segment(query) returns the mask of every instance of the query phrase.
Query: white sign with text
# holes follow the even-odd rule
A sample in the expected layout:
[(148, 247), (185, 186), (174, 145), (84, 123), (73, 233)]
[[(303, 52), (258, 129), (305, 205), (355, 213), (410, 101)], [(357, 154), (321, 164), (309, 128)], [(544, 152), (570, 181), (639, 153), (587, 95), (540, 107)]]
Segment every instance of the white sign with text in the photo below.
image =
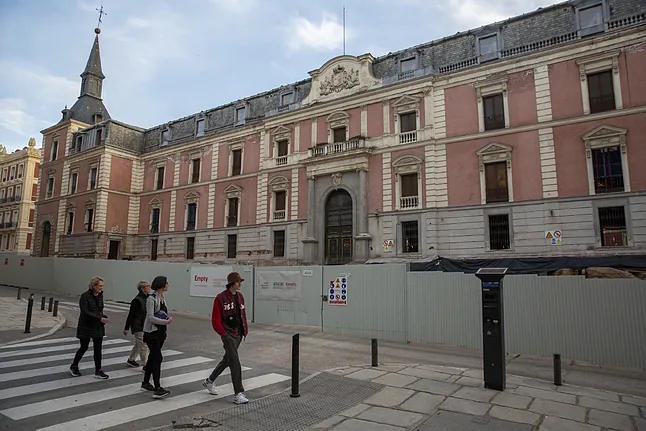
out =
[(208, 297), (213, 298), (223, 291), (226, 287), (227, 281), (227, 275), (233, 270), (231, 266), (223, 266), (213, 267), (200, 265), (200, 266), (191, 266), (189, 286), (189, 295), (199, 297)]

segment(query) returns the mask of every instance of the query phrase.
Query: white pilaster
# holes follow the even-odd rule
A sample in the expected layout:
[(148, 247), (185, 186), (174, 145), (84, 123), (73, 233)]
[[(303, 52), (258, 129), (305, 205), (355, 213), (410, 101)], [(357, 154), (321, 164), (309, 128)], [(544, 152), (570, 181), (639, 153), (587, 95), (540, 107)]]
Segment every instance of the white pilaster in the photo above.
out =
[(69, 173), (70, 169), (69, 162), (70, 161), (66, 160), (64, 162), (61, 180), (61, 187), (60, 194), (61, 196), (65, 196), (69, 194)]
[(317, 142), (317, 131), (318, 123), (317, 118), (313, 118), (312, 120), (311, 135), (311, 147), (317, 146), (315, 145), (319, 142)]
[(445, 102), (444, 89), (437, 89), (433, 91), (433, 113), (434, 134), (436, 139), (446, 138), (446, 125), (445, 106)]
[(57, 219), (56, 232), (56, 241), (54, 241), (54, 254), (58, 253), (60, 243), (62, 239), (62, 235), (64, 234), (65, 224), (66, 199), (62, 198), (59, 201), (58, 215)]
[(543, 197), (545, 198), (558, 197), (558, 191), (554, 141), (552, 127), (538, 130), (541, 169)]
[(382, 154), (382, 181), (383, 211), (387, 212), (392, 211), (392, 174), (391, 157), (391, 153), (387, 152)]
[(218, 175), (219, 150), (219, 145), (216, 143), (212, 145), (212, 151), (211, 172), (211, 180), (216, 179)]
[(257, 224), (261, 224), (266, 223), (267, 219), (267, 194), (268, 176), (265, 172), (258, 175), (257, 190), (257, 198), (256, 209), (257, 207), (256, 222)]
[(139, 224), (140, 202), (140, 196), (130, 196), (129, 201), (128, 215), (128, 219), (127, 234), (134, 234), (138, 233)]
[(136, 159), (132, 161), (132, 169), (131, 186), (131, 190), (130, 188), (131, 193), (139, 193), (143, 191), (144, 175), (144, 161)]
[(295, 153), (300, 151), (300, 122), (299, 122), (295, 124), (294, 131), (294, 138), (293, 151), (291, 152)]
[(298, 168), (293, 168), (291, 175), (292, 176), (291, 181), (291, 215), (290, 219), (295, 221), (298, 217), (298, 202), (299, 180), (298, 182), (299, 176), (299, 172)]
[(208, 201), (208, 205), (207, 224), (207, 228), (212, 228), (214, 222), (215, 200), (215, 184), (209, 184)]
[(432, 87), (426, 91), (425, 90), (423, 101), (424, 105), (424, 109), (425, 115), (424, 114), (425, 124), (425, 128), (431, 128), (435, 125), (433, 124), (434, 120), (433, 113), (434, 113), (433, 98), (433, 91)]
[(176, 188), (179, 184), (180, 169), (181, 163), (181, 154), (178, 152), (175, 156), (174, 170), (173, 185)]
[(111, 169), (111, 164), (112, 158), (111, 154), (104, 152), (101, 156), (99, 169), (98, 188), (109, 188), (110, 177)]
[(538, 122), (542, 122), (551, 121), (552, 119), (551, 99), (550, 90), (548, 67), (547, 65), (541, 65), (534, 69), (535, 88), (538, 120)]
[(170, 210), (169, 219), (169, 231), (171, 232), (175, 231), (175, 224), (176, 202), (176, 192), (174, 189), (171, 193), (170, 203), (170, 207), (169, 212)]
[(384, 135), (389, 135), (390, 133), (390, 104), (388, 101), (384, 101), (386, 102), (383, 102), (383, 129)]
[(366, 137), (367, 137), (368, 133), (367, 131), (368, 127), (368, 114), (367, 107), (368, 106), (365, 105), (361, 106), (361, 136)]
[(269, 141), (270, 137), (270, 133), (269, 133), (264, 130), (263, 129), (260, 133), (260, 159), (263, 160), (271, 157), (271, 154), (268, 154), (268, 150), (270, 147), (270, 143)]
[(95, 221), (95, 231), (102, 232), (106, 231), (107, 214), (108, 200), (108, 191), (100, 191), (97, 193), (97, 197), (96, 204), (94, 213)]

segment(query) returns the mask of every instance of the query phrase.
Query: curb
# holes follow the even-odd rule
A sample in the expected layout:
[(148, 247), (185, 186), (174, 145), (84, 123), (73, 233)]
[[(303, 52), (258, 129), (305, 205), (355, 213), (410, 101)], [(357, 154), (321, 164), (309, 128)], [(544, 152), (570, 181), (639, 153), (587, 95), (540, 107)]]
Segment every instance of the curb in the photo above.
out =
[(66, 326), (66, 318), (64, 314), (59, 311), (58, 315), (62, 317), (61, 321), (52, 327), (45, 333), (34, 336), (24, 339), (16, 340), (7, 342), (0, 345), (0, 347), (9, 346), (20, 343), (25, 342), (36, 340), (53, 335), (55, 333)]

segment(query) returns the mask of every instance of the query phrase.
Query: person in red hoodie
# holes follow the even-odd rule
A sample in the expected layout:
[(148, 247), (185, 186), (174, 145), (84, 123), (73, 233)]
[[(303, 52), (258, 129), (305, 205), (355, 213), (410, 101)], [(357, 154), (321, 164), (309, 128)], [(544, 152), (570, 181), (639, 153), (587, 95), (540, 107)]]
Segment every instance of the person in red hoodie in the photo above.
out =
[(217, 295), (214, 300), (212, 314), (212, 327), (221, 337), (225, 352), (224, 356), (208, 378), (203, 381), (203, 386), (212, 394), (217, 394), (214, 384), (215, 379), (229, 366), (235, 395), (232, 401), (236, 404), (246, 404), (249, 400), (245, 397), (242, 381), (241, 366), (238, 354), (238, 348), (243, 338), (247, 336), (248, 330), (244, 298), (240, 290), (243, 280), (238, 272), (230, 272), (227, 277), (226, 290)]

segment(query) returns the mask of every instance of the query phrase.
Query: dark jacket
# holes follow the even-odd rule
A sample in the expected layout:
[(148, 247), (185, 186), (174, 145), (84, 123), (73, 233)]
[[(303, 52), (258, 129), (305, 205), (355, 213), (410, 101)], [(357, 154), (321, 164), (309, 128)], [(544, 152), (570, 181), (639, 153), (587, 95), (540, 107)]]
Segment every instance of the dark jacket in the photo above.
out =
[(139, 292), (137, 296), (133, 298), (130, 304), (129, 314), (128, 314), (125, 325), (124, 330), (130, 330), (134, 333), (143, 331), (144, 322), (146, 314), (146, 305), (147, 295), (143, 292)]
[(101, 323), (100, 319), (105, 316), (103, 313), (103, 293), (98, 293), (100, 294), (94, 297), (92, 290), (90, 288), (80, 296), (79, 303), (80, 313), (77, 328), (77, 338), (94, 338), (103, 337), (105, 334), (104, 324)]
[[(244, 297), (240, 291), (236, 295), (231, 294), (227, 289), (216, 296), (214, 300), (212, 314), (212, 325), (215, 331), (222, 336), (228, 334), (234, 336), (247, 336), (248, 330)], [(238, 297), (238, 301), (240, 305), (239, 314), (238, 312), (235, 295)]]

